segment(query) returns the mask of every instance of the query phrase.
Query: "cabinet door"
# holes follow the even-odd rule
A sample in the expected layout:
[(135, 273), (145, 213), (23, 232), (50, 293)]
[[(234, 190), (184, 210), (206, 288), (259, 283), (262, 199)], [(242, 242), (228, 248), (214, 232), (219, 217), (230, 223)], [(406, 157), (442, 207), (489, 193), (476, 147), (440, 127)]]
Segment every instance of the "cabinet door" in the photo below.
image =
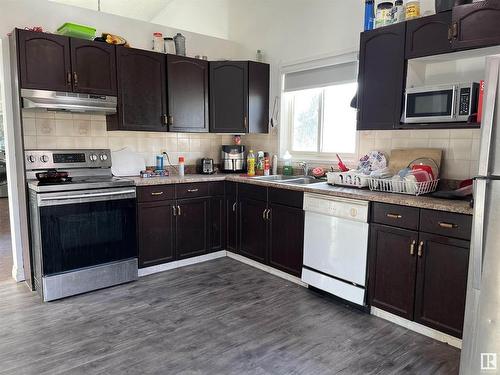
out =
[(239, 213), (240, 217), (239, 226), (239, 253), (252, 259), (263, 263), (267, 263), (267, 221), (265, 217), (265, 211), (267, 208), (267, 203), (264, 201), (255, 200), (250, 198), (240, 198), (239, 207)]
[(156, 265), (174, 260), (175, 253), (174, 250), (174, 234), (173, 229), (174, 219), (173, 221), (174, 207), (172, 201), (159, 201), (161, 202), (141, 203), (138, 204), (138, 232), (139, 264), (140, 268)]
[(294, 208), (276, 204), (270, 204), (269, 251), (269, 261), (270, 265), (300, 278), (302, 272), (303, 258), (304, 226), (304, 212), (302, 209)]
[(21, 88), (30, 89), (38, 89), (60, 91), (72, 91), (72, 85), (70, 59), (70, 45), (69, 38), (57, 35), (16, 29), (19, 60), (20, 82)]
[(358, 130), (381, 130), (392, 129), (400, 124), (402, 109), (405, 68), (405, 22), (366, 32), (361, 34), (358, 84), (359, 84), (358, 103)]
[(407, 22), (406, 41), (406, 58), (409, 59), (425, 56), (434, 55), (452, 52), (451, 42), (449, 39), (449, 33), (452, 21), (452, 12), (448, 11), (431, 16), (425, 17)]
[(166, 90), (165, 67), (165, 54), (123, 47), (117, 47), (116, 51), (117, 57), (118, 101), (118, 115), (107, 116), (108, 130), (163, 131), (167, 131), (166, 120)]
[(371, 305), (411, 320), (413, 319), (416, 266), (418, 232), (375, 224), (371, 224), (369, 245), (370, 261), (369, 289)]
[(177, 258), (182, 259), (201, 255), (206, 253), (208, 248), (208, 230), (207, 225), (208, 221), (209, 205), (210, 201), (209, 198), (194, 198), (192, 199), (178, 200), (177, 204), (176, 229), (175, 233)]
[(225, 200), (223, 196), (218, 197), (212, 197), (210, 201), (210, 217), (209, 221), (210, 233), (210, 251), (217, 251), (225, 249)]
[(244, 133), (248, 132), (248, 62), (210, 62), (210, 131), (218, 133)]
[(425, 325), (460, 338), (462, 337), (462, 333), (464, 318), (467, 280), (470, 242), (429, 234), (421, 233), (419, 241), (418, 266), (416, 289), (415, 316), (416, 321)]
[(73, 91), (84, 93), (117, 96), (116, 65), (115, 46), (100, 42), (94, 42), (81, 39), (71, 38), (71, 60), (73, 80)]
[(208, 61), (173, 55), (167, 55), (167, 79), (168, 99), (169, 131), (188, 132), (208, 132), (209, 128), (208, 75)]
[(453, 35), (452, 46), (457, 49), (463, 49), (485, 47), (500, 44), (500, 27), (497, 25), (500, 18), (500, 3), (495, 0), (487, 0), (466, 5), (454, 7), (452, 12), (453, 22), (452, 27)]
[(249, 77), (248, 81), (249, 93), (248, 133), (268, 133), (269, 129), (269, 101), (270, 79), (270, 66), (267, 64), (255, 62), (249, 62)]
[(225, 196), (226, 228), (226, 250), (237, 253), (238, 249), (238, 201), (237, 194), (238, 184), (233, 182), (226, 181), (225, 186), (226, 198)]

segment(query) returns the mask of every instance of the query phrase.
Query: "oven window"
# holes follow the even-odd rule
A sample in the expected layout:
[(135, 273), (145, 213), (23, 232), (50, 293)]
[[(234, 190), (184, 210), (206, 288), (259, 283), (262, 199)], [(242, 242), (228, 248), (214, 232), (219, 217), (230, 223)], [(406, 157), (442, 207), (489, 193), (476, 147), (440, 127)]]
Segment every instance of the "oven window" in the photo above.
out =
[(48, 275), (130, 258), (137, 256), (135, 229), (135, 200), (131, 199), (115, 200), (41, 207), (40, 212), (42, 239), (43, 274)]
[(406, 117), (424, 117), (447, 116), (451, 116), (452, 114), (453, 90), (443, 90), (441, 91), (435, 91), (429, 92), (408, 94), (407, 99), (407, 104)]

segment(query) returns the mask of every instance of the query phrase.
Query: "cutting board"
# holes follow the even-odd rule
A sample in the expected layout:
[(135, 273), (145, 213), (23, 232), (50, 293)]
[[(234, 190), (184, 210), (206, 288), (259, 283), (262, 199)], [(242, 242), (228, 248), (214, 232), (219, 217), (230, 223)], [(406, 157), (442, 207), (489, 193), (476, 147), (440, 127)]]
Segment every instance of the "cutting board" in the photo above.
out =
[(408, 149), (392, 149), (389, 161), (389, 167), (392, 172), (396, 174), (400, 170), (407, 167), (410, 163), (416, 159), (423, 158), (429, 158), (435, 161), (440, 171), (441, 170), (441, 166), (443, 151), (442, 149), (428, 148), (412, 148)]

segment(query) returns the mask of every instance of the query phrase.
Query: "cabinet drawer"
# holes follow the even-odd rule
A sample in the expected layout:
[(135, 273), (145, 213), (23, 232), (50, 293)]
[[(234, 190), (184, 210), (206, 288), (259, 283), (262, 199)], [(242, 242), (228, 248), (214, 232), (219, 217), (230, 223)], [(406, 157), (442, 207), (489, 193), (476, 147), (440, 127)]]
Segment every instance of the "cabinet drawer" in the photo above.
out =
[(174, 185), (158, 185), (156, 186), (152, 186), (138, 187), (136, 193), (137, 191), (137, 202), (152, 202), (166, 200), (171, 200), (175, 198), (175, 190)]
[(451, 237), (468, 240), (471, 238), (472, 216), (447, 212), (423, 209), (422, 208), (420, 218), (420, 231)]
[(244, 198), (262, 201), (267, 201), (267, 188), (265, 187), (254, 185), (243, 183), (242, 183), (238, 185), (238, 194), (240, 199), (244, 199)]
[(185, 184), (180, 184), (176, 185), (176, 197), (179, 199), (198, 197), (209, 196), (209, 183), (189, 183)]
[(303, 207), (303, 196), (304, 196), (303, 192), (282, 189), (276, 188), (269, 188), (269, 203), (279, 204), (292, 207), (301, 208)]
[(419, 224), (419, 208), (396, 205), (380, 203), (374, 203), (372, 211), (372, 222), (413, 230), (418, 230)]
[(211, 196), (223, 196), (224, 194), (225, 189), (224, 188), (224, 181), (219, 181), (215, 182), (211, 182), (209, 186), (209, 192)]

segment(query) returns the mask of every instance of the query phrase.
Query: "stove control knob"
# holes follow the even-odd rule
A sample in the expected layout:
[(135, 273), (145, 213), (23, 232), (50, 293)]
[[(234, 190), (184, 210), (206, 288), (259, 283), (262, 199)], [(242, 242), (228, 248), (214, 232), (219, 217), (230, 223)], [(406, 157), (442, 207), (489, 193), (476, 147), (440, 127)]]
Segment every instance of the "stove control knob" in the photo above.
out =
[(108, 157), (106, 154), (101, 154), (100, 156), (100, 160), (103, 161), (107, 161)]
[(32, 163), (36, 162), (36, 160), (35, 156), (31, 155), (30, 154), (27, 158), (28, 162)]
[(94, 162), (98, 160), (98, 156), (95, 154), (90, 154), (89, 157), (90, 161)]
[(47, 163), (49, 161), (49, 157), (47, 155), (43, 155), (40, 157), (40, 161), (44, 163)]

